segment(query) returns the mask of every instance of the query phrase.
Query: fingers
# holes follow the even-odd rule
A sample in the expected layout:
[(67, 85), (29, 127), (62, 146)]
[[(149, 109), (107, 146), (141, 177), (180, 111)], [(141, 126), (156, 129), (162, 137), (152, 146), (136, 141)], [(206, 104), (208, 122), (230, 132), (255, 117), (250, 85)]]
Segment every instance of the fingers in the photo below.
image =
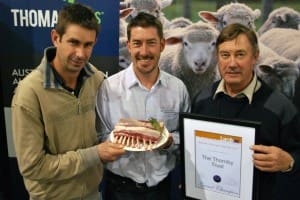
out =
[(123, 149), (124, 147), (124, 145), (118, 143), (106, 142), (105, 142), (108, 147), (114, 149), (118, 150), (119, 149)]
[(171, 134), (170, 134), (165, 144), (160, 147), (163, 149), (167, 149), (173, 142), (173, 138)]
[(253, 156), (252, 154), (254, 166), (258, 169), (262, 171), (271, 172), (281, 171), (287, 168), (289, 165), (290, 160), (292, 159), (290, 155), (285, 151), (280, 148), (274, 146), (254, 145), (250, 147), (254, 152)]
[(252, 155), (254, 166), (257, 168), (262, 171), (270, 171), (275, 170), (271, 168), (274, 166), (272, 155), (267, 153), (268, 151), (267, 149), (262, 147), (252, 149), (256, 152)]
[(257, 156), (253, 155), (253, 163), (256, 168), (262, 171), (266, 171), (271, 172), (277, 171), (276, 166), (275, 168), (276, 164), (277, 163), (273, 162), (270, 158), (268, 161), (268, 158), (264, 160), (265, 159), (257, 159), (255, 158), (259, 156)]
[(272, 151), (271, 147), (273, 146), (258, 145), (253, 145), (249, 148), (255, 152), (265, 153), (266, 154), (271, 152)]
[(124, 146), (120, 144), (117, 144), (109, 142), (105, 142), (98, 145), (98, 153), (100, 157), (101, 160), (105, 162), (112, 161), (116, 160), (119, 156), (124, 154), (125, 153)]

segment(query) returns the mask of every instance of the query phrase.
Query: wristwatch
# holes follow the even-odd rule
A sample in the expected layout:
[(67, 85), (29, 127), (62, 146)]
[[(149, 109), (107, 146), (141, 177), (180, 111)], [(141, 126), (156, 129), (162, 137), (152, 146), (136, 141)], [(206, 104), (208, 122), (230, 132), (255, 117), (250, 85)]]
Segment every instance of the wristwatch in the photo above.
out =
[(293, 157), (289, 165), (289, 168), (285, 170), (280, 171), (282, 172), (290, 172), (293, 168), (294, 164), (294, 160)]

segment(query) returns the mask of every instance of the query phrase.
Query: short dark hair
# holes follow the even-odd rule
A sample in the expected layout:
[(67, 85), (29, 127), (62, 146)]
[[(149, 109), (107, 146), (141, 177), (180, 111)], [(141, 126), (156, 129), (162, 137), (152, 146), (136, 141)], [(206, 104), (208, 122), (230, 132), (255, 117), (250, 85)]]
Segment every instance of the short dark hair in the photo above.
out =
[(159, 19), (152, 15), (144, 12), (140, 12), (136, 17), (132, 18), (128, 24), (127, 29), (127, 37), (129, 41), (131, 37), (131, 29), (135, 27), (144, 27), (142, 28), (151, 27), (155, 27), (160, 38), (162, 39), (163, 37), (163, 26)]
[(259, 50), (258, 44), (258, 40), (255, 31), (243, 25), (238, 23), (234, 23), (227, 26), (222, 30), (217, 39), (216, 44), (217, 50), (219, 46), (219, 45), (223, 43), (224, 42), (236, 39), (239, 35), (244, 34), (248, 39), (253, 49), (253, 54), (256, 55), (256, 54)]
[(76, 24), (81, 26), (90, 30), (95, 30), (96, 32), (96, 36), (97, 36), (100, 30), (100, 25), (97, 20), (93, 10), (89, 7), (78, 3), (73, 3), (75, 4), (69, 4), (65, 6), (59, 11), (58, 20), (57, 25), (56, 23), (55, 29), (60, 36), (61, 36), (65, 33), (66, 29), (69, 24)]

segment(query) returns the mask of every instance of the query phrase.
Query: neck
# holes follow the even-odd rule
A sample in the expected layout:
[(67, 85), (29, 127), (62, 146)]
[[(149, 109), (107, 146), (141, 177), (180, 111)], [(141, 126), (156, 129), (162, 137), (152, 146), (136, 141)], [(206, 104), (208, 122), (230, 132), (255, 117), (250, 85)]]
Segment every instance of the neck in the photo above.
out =
[(234, 97), (239, 93), (249, 86), (251, 82), (251, 79), (250, 82), (249, 81), (246, 85), (240, 86), (242, 85), (236, 84), (237, 85), (231, 84), (232, 85), (225, 84), (225, 89), (228, 95), (232, 97)]
[(63, 77), (64, 81), (66, 86), (71, 88), (74, 89), (76, 88), (77, 82), (77, 77), (79, 76), (73, 76), (75, 77), (66, 76), (68, 77)]
[(65, 85), (70, 88), (75, 89), (76, 87), (77, 81), (77, 77), (78, 79), (79, 74), (78, 72), (74, 72), (72, 73), (69, 71), (64, 70), (62, 67), (57, 67), (60, 65), (56, 63), (55, 60), (51, 63), (51, 64), (53, 68), (54, 68), (64, 81)]
[(235, 97), (238, 93), (242, 91), (242, 89), (237, 89), (230, 87), (226, 86), (225, 88), (228, 95), (232, 97)]
[(138, 79), (145, 88), (149, 89), (153, 88), (152, 87), (156, 82), (158, 78), (159, 74), (159, 71), (156, 67), (156, 69), (149, 73), (140, 73), (135, 71), (135, 73)]

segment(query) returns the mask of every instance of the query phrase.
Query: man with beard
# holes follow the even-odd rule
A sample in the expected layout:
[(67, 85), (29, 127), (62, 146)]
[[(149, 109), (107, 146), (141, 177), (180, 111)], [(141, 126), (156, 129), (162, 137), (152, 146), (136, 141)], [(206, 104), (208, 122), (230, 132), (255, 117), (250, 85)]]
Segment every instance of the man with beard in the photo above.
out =
[(127, 29), (127, 47), (131, 55), (132, 63), (129, 67), (110, 77), (104, 81), (100, 88), (97, 96), (96, 107), (99, 118), (97, 125), (99, 125), (99, 132), (103, 135), (102, 140), (107, 140), (116, 123), (122, 118), (129, 118), (141, 120), (147, 120), (154, 118), (164, 123), (171, 135), (166, 143), (161, 148), (148, 151), (139, 151), (141, 152), (128, 151), (122, 156), (115, 161), (106, 164), (107, 173), (106, 174), (107, 178), (105, 190), (105, 199), (114, 200), (120, 199), (125, 200), (153, 200), (165, 200), (169, 199), (170, 180), (169, 175), (170, 171), (175, 167), (179, 144), (178, 122), (179, 112), (188, 112), (190, 108), (190, 102), (188, 93), (186, 88), (182, 81), (175, 77), (159, 69), (158, 64), (161, 53), (165, 46), (165, 41), (163, 37), (163, 31), (161, 22), (153, 16), (145, 13), (140, 13), (129, 22)]

